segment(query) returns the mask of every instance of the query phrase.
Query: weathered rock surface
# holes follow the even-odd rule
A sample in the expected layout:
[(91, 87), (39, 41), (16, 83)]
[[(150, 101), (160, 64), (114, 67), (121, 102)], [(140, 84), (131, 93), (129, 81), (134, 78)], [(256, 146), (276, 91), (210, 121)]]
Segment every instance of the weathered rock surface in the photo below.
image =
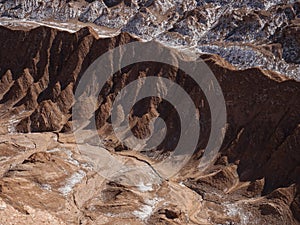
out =
[[(139, 186), (121, 185), (116, 182), (107, 180), (98, 173), (97, 157), (93, 160), (79, 151), (72, 134), (66, 134), (72, 126), (71, 109), (74, 103), (74, 90), (78, 81), (90, 64), (106, 51), (119, 45), (139, 40), (125, 32), (115, 37), (102, 39), (90, 28), (84, 28), (75, 33), (70, 33), (47, 27), (40, 27), (29, 30), (0, 27), (0, 42), (3, 46), (0, 50), (0, 92), (1, 130), (0, 151), (0, 223), (7, 224), (49, 223), (56, 224), (251, 224), (299, 224), (299, 211), (300, 113), (300, 83), (276, 73), (256, 68), (238, 70), (219, 56), (205, 55), (201, 56), (214, 73), (223, 91), (227, 109), (227, 129), (224, 142), (216, 162), (203, 173), (197, 169), (201, 154), (206, 145), (210, 130), (210, 110), (205, 97), (200, 89), (191, 78), (177, 68), (152, 62), (132, 65), (115, 74), (107, 83), (106, 87), (100, 94), (97, 116), (97, 124), (103, 143), (103, 148), (127, 163), (133, 165), (147, 164), (145, 160), (156, 160), (173, 150), (175, 143), (173, 139), (168, 138), (156, 149), (146, 155), (126, 149), (111, 132), (109, 111), (118, 91), (131, 81), (143, 76), (162, 76), (175, 81), (183, 87), (193, 100), (200, 115), (201, 136), (195, 156), (176, 177), (151, 186), (143, 183)], [(178, 137), (178, 123), (173, 107), (157, 98), (148, 98), (140, 105), (135, 106), (130, 119), (136, 135), (141, 138), (147, 136), (149, 118), (158, 114), (164, 119), (169, 128), (167, 137)], [(157, 54), (173, 50), (158, 44)], [(174, 53), (175, 59), (185, 61), (180, 56)], [(88, 134), (79, 145), (88, 141)], [(123, 178), (127, 179), (130, 174), (124, 174)], [(282, 40), (288, 37), (283, 35)]]
[[(158, 185), (141, 184), (137, 186), (126, 186), (107, 180), (99, 175), (93, 162), (83, 156), (78, 150), (77, 145), (60, 141), (70, 139), (69, 135), (60, 134), (58, 139), (57, 134), (47, 133), (40, 134), (12, 134), (1, 137), (1, 142), (14, 151), (4, 157), (1, 150), (1, 158), (0, 199), (0, 223), (7, 224), (153, 224), (290, 224), (298, 224), (295, 214), (299, 213), (298, 190), (295, 185), (278, 189), (267, 195), (261, 196), (264, 181), (250, 182), (241, 182), (236, 171), (236, 167), (232, 164), (225, 166), (218, 166), (218, 171), (206, 175), (202, 177), (194, 173), (193, 178), (185, 176), (163, 182)], [(135, 158), (131, 158), (133, 164), (142, 164), (137, 153)], [(253, 192), (256, 189), (256, 193), (252, 195), (245, 195)]]

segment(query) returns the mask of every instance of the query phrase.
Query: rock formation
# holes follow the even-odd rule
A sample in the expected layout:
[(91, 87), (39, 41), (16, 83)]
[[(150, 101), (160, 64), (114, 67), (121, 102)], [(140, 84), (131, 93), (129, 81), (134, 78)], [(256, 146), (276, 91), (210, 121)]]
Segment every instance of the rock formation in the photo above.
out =
[[(95, 166), (77, 148), (70, 130), (72, 126), (71, 109), (74, 102), (74, 90), (79, 79), (90, 64), (104, 52), (119, 45), (139, 40), (126, 33), (110, 38), (98, 38), (96, 33), (90, 28), (84, 28), (75, 33), (70, 33), (46, 27), (40, 27), (29, 30), (17, 30), (1, 27), (0, 37), (2, 45), (0, 52), (1, 64), (1, 115), (2, 131), (0, 196), (2, 204), (0, 211), (2, 223), (31, 223), (68, 224), (125, 224), (255, 224), (299, 224), (299, 127), (300, 121), (299, 110), (300, 84), (279, 74), (257, 68), (239, 70), (217, 55), (202, 55), (201, 57), (211, 69), (219, 82), (225, 97), (227, 112), (227, 129), (224, 142), (215, 163), (206, 170), (204, 174), (197, 171), (197, 163), (206, 144), (210, 129), (209, 107), (203, 94), (199, 88), (191, 88), (196, 84), (184, 72), (172, 67), (152, 62), (133, 65), (121, 70), (107, 82), (106, 90), (101, 92), (100, 104), (97, 113), (97, 123), (100, 134), (107, 143), (103, 146), (126, 162), (135, 164), (146, 163), (141, 159), (147, 156), (125, 148), (107, 129), (110, 125), (108, 112), (118, 91), (131, 81), (141, 76), (164, 76), (179, 83), (193, 99), (199, 111), (202, 132), (196, 154), (175, 178), (163, 181), (157, 186), (142, 184), (138, 186), (125, 186), (105, 179), (96, 173)], [(137, 105), (132, 114), (131, 122), (136, 125), (135, 134), (140, 137), (147, 135), (148, 117), (158, 112), (170, 128), (169, 135), (176, 136), (176, 117), (171, 106), (156, 98), (145, 99), (142, 106)], [(174, 142), (167, 138), (156, 151), (155, 157), (148, 155), (148, 160), (157, 160), (157, 155), (164, 155), (174, 147)], [(7, 134), (15, 132), (41, 132), (38, 134)], [(174, 51), (161, 45), (157, 45), (163, 49)]]
[[(299, 59), (300, 53), (299, 28), (300, 3), (295, 1), (207, 1), (132, 0), (68, 1), (10, 1), (2, 0), (0, 4), (0, 122), (0, 224), (242, 224), (300, 224), (300, 153), (300, 106)], [(224, 141), (213, 163), (204, 172), (198, 168), (211, 131), (211, 110), (206, 97), (201, 89), (192, 78), (178, 67), (151, 61), (129, 65), (112, 74), (99, 94), (95, 115), (98, 134), (90, 133), (93, 120), (87, 120), (84, 129), (86, 133), (79, 140), (74, 137), (72, 111), (76, 100), (74, 94), (82, 77), (92, 63), (107, 51), (128, 43), (139, 42), (146, 44), (150, 42), (156, 47), (151, 49), (158, 57), (167, 54), (174, 62), (183, 63), (204, 61), (212, 71), (221, 87), (226, 104), (227, 120)], [(119, 91), (132, 81), (150, 76), (166, 78), (179, 84), (194, 102), (201, 127), (199, 140), (194, 155), (180, 172), (169, 179), (163, 179), (152, 165), (166, 158), (174, 149), (180, 137), (180, 122), (175, 108), (168, 102), (156, 96), (145, 98), (134, 105), (129, 117), (132, 132), (140, 139), (149, 136), (151, 119), (159, 115), (165, 122), (168, 129), (164, 140), (159, 146), (148, 151), (135, 152), (119, 140), (113, 132), (110, 111)], [(142, 171), (124, 171), (109, 180), (98, 172), (107, 165), (106, 171), (114, 166), (100, 163), (108, 153), (129, 167), (134, 166), (145, 168), (155, 182), (142, 182)], [(92, 135), (100, 135), (101, 149), (95, 150), (99, 143), (93, 143)], [(120, 123), (126, 120), (121, 107), (118, 112)], [(122, 180), (134, 180), (134, 184), (118, 182)], [(112, 65), (114, 56), (108, 59), (108, 67)], [(163, 93), (169, 91), (160, 84)], [(84, 95), (92, 90), (85, 90), (80, 94)], [(142, 90), (136, 86), (136, 94)], [(88, 107), (89, 101), (81, 106)], [(137, 51), (132, 51), (134, 57)]]

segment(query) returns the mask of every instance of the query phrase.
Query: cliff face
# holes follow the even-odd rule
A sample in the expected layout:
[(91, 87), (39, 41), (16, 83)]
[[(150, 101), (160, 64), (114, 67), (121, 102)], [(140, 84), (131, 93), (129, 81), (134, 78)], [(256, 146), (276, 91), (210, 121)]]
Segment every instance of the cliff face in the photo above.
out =
[[(15, 124), (17, 120), (22, 120), (21, 125), (11, 129), (15, 129), (18, 131), (46, 131), (61, 130), (63, 126), (68, 120), (69, 116), (69, 112), (73, 102), (73, 93), (74, 83), (83, 71), (99, 56), (111, 48), (117, 45), (135, 40), (127, 34), (122, 34), (117, 37), (108, 39), (98, 40), (92, 30), (88, 28), (84, 28), (74, 34), (44, 27), (40, 27), (30, 31), (15, 31), (2, 27), (1, 30), (1, 37), (3, 49), (1, 51), (1, 102), (4, 106), (2, 117), (8, 118), (11, 111), (17, 118), (8, 120)], [(6, 127), (10, 130), (11, 124)]]
[[(99, 97), (99, 107), (96, 113), (97, 127), (102, 138), (107, 141), (105, 148), (133, 161), (134, 164), (143, 163), (141, 154), (133, 153), (117, 140), (111, 131), (109, 111), (118, 92), (130, 82), (144, 76), (162, 76), (180, 84), (193, 100), (200, 115), (201, 137), (195, 155), (178, 176), (155, 187), (140, 187), (140, 190), (110, 182), (95, 174), (95, 168), (89, 166), (88, 161), (78, 151), (71, 134), (63, 134), (70, 131), (72, 126), (71, 110), (74, 103), (74, 92), (79, 81), (84, 72), (100, 55), (117, 46), (139, 40), (126, 33), (114, 37), (102, 39), (90, 28), (84, 28), (73, 34), (46, 27), (40, 27), (30, 30), (12, 30), (1, 26), (0, 31), (0, 78), (0, 95), (1, 129), (2, 135), (0, 196), (7, 206), (0, 213), (15, 213), (18, 217), (30, 220), (32, 215), (42, 214), (46, 218), (55, 217), (55, 223), (84, 224), (105, 222), (138, 224), (142, 223), (157, 224), (193, 224), (206, 223), (210, 224), (226, 223), (249, 224), (255, 219), (254, 224), (300, 224), (299, 210), (300, 114), (300, 83), (286, 78), (276, 73), (257, 68), (238, 70), (217, 55), (201, 55), (203, 59), (214, 73), (223, 91), (227, 110), (227, 128), (224, 141), (216, 162), (207, 169), (204, 174), (197, 170), (197, 164), (206, 145), (210, 131), (210, 110), (205, 97), (201, 90), (189, 76), (177, 68), (153, 62), (131, 65), (121, 70), (108, 80)], [(134, 107), (130, 119), (135, 135), (141, 138), (147, 136), (149, 119), (158, 114), (165, 119), (168, 129), (166, 140), (148, 156), (154, 160), (158, 160), (174, 148), (176, 141), (169, 137), (178, 138), (178, 117), (171, 105), (158, 98), (150, 97)], [(163, 54), (161, 49), (172, 52), (172, 49), (158, 45), (157, 54)], [(43, 134), (8, 134), (16, 132), (39, 132)], [(281, 38), (288, 38), (291, 28), (287, 28)], [(58, 205), (65, 205), (61, 212), (57, 212)], [(31, 189), (32, 193), (22, 191), (25, 187)], [(100, 181), (105, 183), (99, 186), (95, 184)], [(55, 132), (59, 133), (57, 137), (49, 132)], [(196, 206), (193, 201), (200, 202)]]

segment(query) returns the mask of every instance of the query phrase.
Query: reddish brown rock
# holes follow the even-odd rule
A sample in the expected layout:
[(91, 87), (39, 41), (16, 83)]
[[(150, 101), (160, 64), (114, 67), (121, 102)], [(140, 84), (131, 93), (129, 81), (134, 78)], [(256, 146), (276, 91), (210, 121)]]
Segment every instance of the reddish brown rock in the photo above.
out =
[[(217, 162), (202, 173), (196, 169), (210, 133), (210, 110), (204, 95), (195, 82), (179, 69), (153, 62), (149, 62), (129, 66), (110, 79), (100, 94), (100, 104), (96, 117), (99, 131), (109, 150), (133, 164), (145, 163), (146, 156), (131, 152), (122, 145), (111, 132), (109, 113), (117, 93), (131, 81), (144, 76), (163, 76), (180, 84), (192, 98), (200, 114), (201, 137), (194, 157), (178, 176), (145, 193), (136, 187), (115, 184), (99, 176), (88, 160), (78, 151), (72, 134), (51, 134), (42, 133), (38, 138), (32, 134), (17, 134), (3, 135), (0, 145), (1, 157), (0, 197), (8, 207), (2, 213), (0, 209), (0, 222), (13, 221), (6, 217), (11, 212), (30, 221), (32, 216), (45, 212), (45, 217), (52, 216), (58, 221), (68, 224), (107, 224), (111, 223), (150, 224), (224, 224), (228, 223), (247, 224), (254, 220), (256, 224), (299, 224), (299, 165), (300, 83), (286, 78), (281, 75), (256, 68), (244, 70), (237, 70), (218, 56), (203, 55), (202, 58), (214, 73), (223, 91), (227, 108), (227, 129), (225, 138)], [(105, 52), (117, 46), (138, 40), (125, 33), (111, 38), (99, 39), (91, 28), (85, 28), (73, 34), (45, 27), (41, 27), (31, 30), (12, 30), (0, 27), (0, 41), (2, 45), (0, 52), (0, 93), (2, 133), (21, 132), (70, 131), (72, 126), (71, 109), (74, 103), (73, 93), (80, 78), (89, 65)], [(149, 132), (148, 125), (151, 118), (159, 114), (170, 128), (167, 137), (160, 146), (149, 154), (161, 157), (173, 150), (176, 143), (171, 137), (178, 137), (178, 118), (171, 105), (158, 98), (152, 97), (143, 101), (144, 105), (136, 105), (132, 111), (130, 122), (137, 137), (146, 137)], [(159, 45), (160, 50), (157, 54), (172, 50)], [(178, 60), (186, 61), (174, 53)], [(91, 134), (81, 140), (89, 139)]]

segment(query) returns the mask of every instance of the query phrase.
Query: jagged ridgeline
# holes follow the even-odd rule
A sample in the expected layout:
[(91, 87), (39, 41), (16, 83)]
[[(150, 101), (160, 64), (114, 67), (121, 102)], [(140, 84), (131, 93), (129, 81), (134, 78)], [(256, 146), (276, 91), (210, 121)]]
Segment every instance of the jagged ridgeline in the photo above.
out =
[[(41, 27), (30, 30), (12, 30), (1, 26), (0, 36), (2, 45), (0, 50), (1, 64), (1, 111), (2, 133), (7, 133), (15, 131), (20, 132), (69, 131), (72, 124), (71, 119), (71, 110), (74, 100), (74, 91), (76, 82), (92, 62), (109, 49), (137, 40), (125, 32), (115, 37), (102, 39), (97, 38), (92, 29), (84, 28), (73, 34), (45, 27)], [(292, 141), (299, 136), (299, 83), (285, 78), (277, 73), (264, 71), (257, 68), (242, 70), (237, 70), (221, 58), (217, 56), (202, 55), (202, 57), (214, 73), (223, 91), (227, 107), (228, 119), (228, 126), (222, 150), (232, 161), (239, 160), (243, 179), (256, 179), (262, 176), (269, 176), (264, 191), (268, 192), (281, 185), (287, 185), (297, 180), (297, 171), (287, 172), (296, 167), (298, 154), (293, 153), (298, 147), (298, 142)], [(157, 68), (154, 64), (149, 63), (141, 65), (134, 65), (126, 68), (107, 82), (107, 89), (101, 97), (102, 101), (98, 111), (97, 121), (99, 129), (109, 124), (109, 110), (119, 89), (139, 76), (138, 70), (149, 76), (161, 73), (181, 84), (195, 101), (202, 114), (201, 119), (201, 124), (209, 124), (210, 119), (208, 106), (205, 102), (205, 97), (193, 89), (193, 83), (187, 79), (185, 74), (173, 68), (165, 66)], [(135, 112), (137, 117), (146, 116), (133, 121), (142, 128), (135, 133), (141, 137), (147, 134), (146, 128), (150, 116), (155, 114), (153, 110), (136, 107)], [(155, 97), (145, 102), (148, 107), (166, 114), (171, 107), (158, 102)], [(199, 143), (199, 149), (205, 146), (209, 132), (209, 127), (202, 127), (202, 138)], [(170, 150), (173, 142), (164, 143), (161, 149)], [(276, 167), (280, 176), (273, 176), (274, 165), (279, 163), (281, 166)], [(280, 156), (280, 161), (273, 156), (285, 151), (292, 153)], [(170, 116), (170, 122), (174, 119)]]
[[(300, 219), (299, 168), (300, 131), (299, 34), (300, 3), (296, 1), (172, 1), (168, 0), (130, 1), (107, 0), (99, 1), (4, 1), (0, 2), (0, 133), (0, 223), (7, 224), (12, 221), (19, 224), (127, 224), (276, 224), (299, 224)], [(112, 74), (99, 93), (94, 118), (89, 118), (83, 128), (86, 133), (78, 142), (71, 131), (76, 122), (72, 115), (77, 87), (91, 64), (108, 51), (129, 43), (154, 44), (155, 48), (150, 49), (159, 59), (167, 52), (173, 61), (190, 63), (204, 61), (213, 73), (222, 90), (226, 104), (227, 120), (224, 141), (213, 163), (203, 172), (198, 166), (208, 142), (211, 131), (212, 110), (204, 93), (194, 80), (180, 68), (153, 61), (129, 65)], [(161, 98), (152, 96), (137, 102), (130, 112), (129, 121), (135, 137), (142, 139), (149, 135), (151, 119), (160, 115), (168, 128), (166, 137), (160, 145), (147, 151), (135, 151), (120, 141), (113, 131), (110, 111), (119, 91), (132, 82), (145, 77), (165, 78), (181, 86), (194, 102), (200, 126), (200, 135), (194, 154), (178, 174), (170, 179), (162, 179), (152, 165), (163, 160), (173, 152), (178, 142), (181, 127), (179, 115), (173, 105)], [(110, 172), (114, 169), (106, 159), (106, 155), (112, 155), (129, 167), (112, 179), (99, 175), (99, 169)], [(133, 164), (149, 170), (128, 171)], [(112, 55), (107, 61), (108, 69), (117, 61)], [(158, 86), (163, 93), (169, 91), (161, 82)], [(79, 94), (88, 95), (92, 89), (83, 89)], [(90, 102), (83, 102), (83, 117), (88, 116), (84, 108)], [(100, 137), (101, 147), (94, 141), (93, 136)], [(131, 180), (134, 185), (117, 182), (123, 180)], [(138, 85), (133, 99), (141, 92)], [(97, 132), (90, 132), (95, 121)], [(143, 176), (150, 178), (150, 183), (142, 181)], [(92, 161), (87, 159), (86, 153), (91, 154)], [(119, 118), (124, 119), (121, 108)]]
[(277, 71), (291, 77), (299, 79), (299, 58), (300, 54), (299, 33), (300, 2), (292, 0), (277, 1), (279, 0), (266, 1), (262, 0), (252, 1), (247, 0), (229, 1), (190, 0), (186, 1), (156, 0), (137, 0), (73, 1), (41, 1), (33, 0), (19, 1), (0, 1), (0, 15), (6, 20), (0, 22), (4, 25), (17, 26), (21, 19), (26, 19), (21, 23), (35, 26), (41, 23), (73, 30), (86, 25), (92, 25), (99, 34), (110, 36), (120, 32), (128, 32), (146, 40), (155, 39), (167, 45), (179, 47), (187, 47), (196, 52), (216, 54), (220, 55), (232, 64), (242, 69), (258, 66), (262, 68)]

